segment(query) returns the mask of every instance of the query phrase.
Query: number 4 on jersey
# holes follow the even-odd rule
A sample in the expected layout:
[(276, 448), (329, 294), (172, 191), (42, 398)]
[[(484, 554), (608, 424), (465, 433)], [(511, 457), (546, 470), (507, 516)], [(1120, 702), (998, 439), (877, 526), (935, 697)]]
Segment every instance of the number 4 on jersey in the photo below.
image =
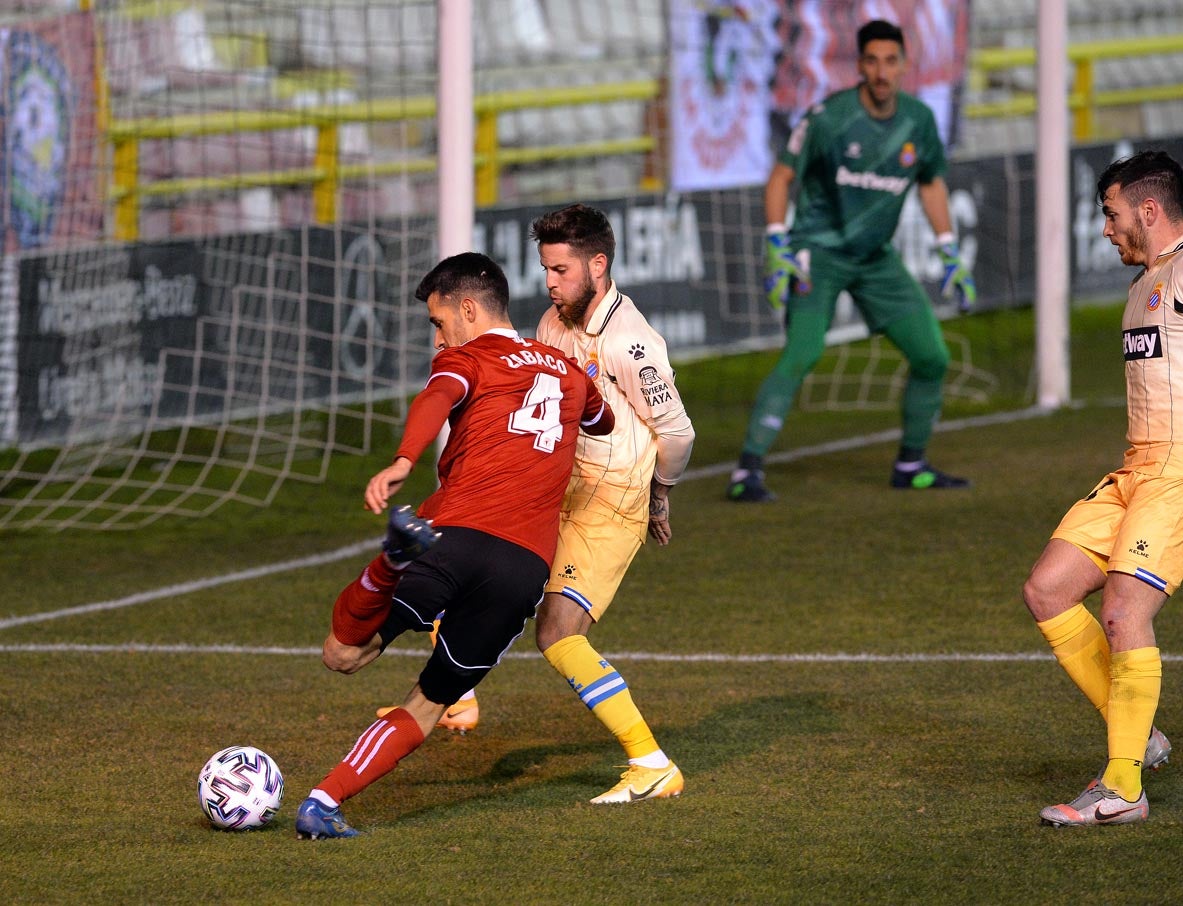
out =
[(522, 406), (512, 413), (509, 420), (510, 433), (535, 435), (534, 448), (550, 454), (563, 436), (560, 409), (562, 391), (559, 379), (553, 375), (538, 373), (530, 390), (525, 395)]

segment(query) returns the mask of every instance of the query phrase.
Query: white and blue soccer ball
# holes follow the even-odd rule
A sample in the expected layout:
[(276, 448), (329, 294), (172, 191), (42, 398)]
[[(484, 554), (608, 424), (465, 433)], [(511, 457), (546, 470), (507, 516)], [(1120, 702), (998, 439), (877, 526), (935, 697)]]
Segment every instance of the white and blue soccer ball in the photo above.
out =
[(283, 777), (276, 762), (264, 752), (252, 746), (233, 746), (221, 750), (212, 756), (201, 770), (198, 780), (198, 798), (203, 812), (216, 828), (227, 830), (244, 830), (261, 827), (272, 819), (282, 804), (284, 785)]

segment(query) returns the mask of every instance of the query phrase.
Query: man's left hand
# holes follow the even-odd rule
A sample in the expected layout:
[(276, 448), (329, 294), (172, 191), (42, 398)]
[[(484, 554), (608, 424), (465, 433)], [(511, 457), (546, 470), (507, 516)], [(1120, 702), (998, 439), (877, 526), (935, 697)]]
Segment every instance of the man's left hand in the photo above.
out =
[(944, 268), (944, 274), (941, 285), (941, 293), (944, 298), (950, 298), (955, 292), (957, 296), (958, 310), (964, 313), (972, 309), (976, 303), (976, 287), (972, 274), (962, 261), (956, 241), (940, 244), (937, 249), (938, 255)]
[(670, 512), (668, 496), (656, 494), (651, 491), (649, 507), (649, 520), (648, 533), (659, 545), (664, 546), (668, 544), (671, 538), (671, 531), (669, 519)]

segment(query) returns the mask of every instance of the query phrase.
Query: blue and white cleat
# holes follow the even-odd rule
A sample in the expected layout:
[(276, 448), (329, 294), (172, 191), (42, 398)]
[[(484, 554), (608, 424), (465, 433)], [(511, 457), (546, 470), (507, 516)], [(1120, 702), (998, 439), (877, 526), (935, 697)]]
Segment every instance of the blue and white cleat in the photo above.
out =
[(314, 798), (307, 798), (301, 804), (298, 810), (296, 820), (296, 834), (298, 839), (341, 838), (358, 836), (359, 832), (345, 821), (339, 806), (331, 809)]
[(394, 563), (408, 563), (418, 558), (438, 542), (441, 536), (439, 532), (433, 529), (430, 521), (417, 517), (413, 509), (408, 505), (404, 505), (391, 511), (388, 523), (387, 534), (382, 546), (388, 558)]

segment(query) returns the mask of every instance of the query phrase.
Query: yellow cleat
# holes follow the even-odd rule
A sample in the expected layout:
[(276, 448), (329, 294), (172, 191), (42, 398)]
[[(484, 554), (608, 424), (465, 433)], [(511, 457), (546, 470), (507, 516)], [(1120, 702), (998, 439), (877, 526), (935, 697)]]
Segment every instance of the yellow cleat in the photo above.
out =
[[(460, 701), (448, 707), (437, 723), (438, 727), (458, 732), (462, 735), (477, 727), (479, 720), (479, 706), (475, 697)], [(383, 718), (399, 706), (380, 707), (376, 712), (378, 718)]]
[(437, 723), (438, 727), (458, 732), (462, 735), (476, 728), (479, 721), (479, 704), (474, 696), (473, 698), (459, 701), (448, 707)]
[(592, 804), (626, 803), (652, 799), (679, 797), (684, 788), (684, 778), (679, 768), (671, 761), (665, 768), (648, 768), (638, 765), (629, 765), (621, 776), (620, 782), (610, 790), (590, 800)]

